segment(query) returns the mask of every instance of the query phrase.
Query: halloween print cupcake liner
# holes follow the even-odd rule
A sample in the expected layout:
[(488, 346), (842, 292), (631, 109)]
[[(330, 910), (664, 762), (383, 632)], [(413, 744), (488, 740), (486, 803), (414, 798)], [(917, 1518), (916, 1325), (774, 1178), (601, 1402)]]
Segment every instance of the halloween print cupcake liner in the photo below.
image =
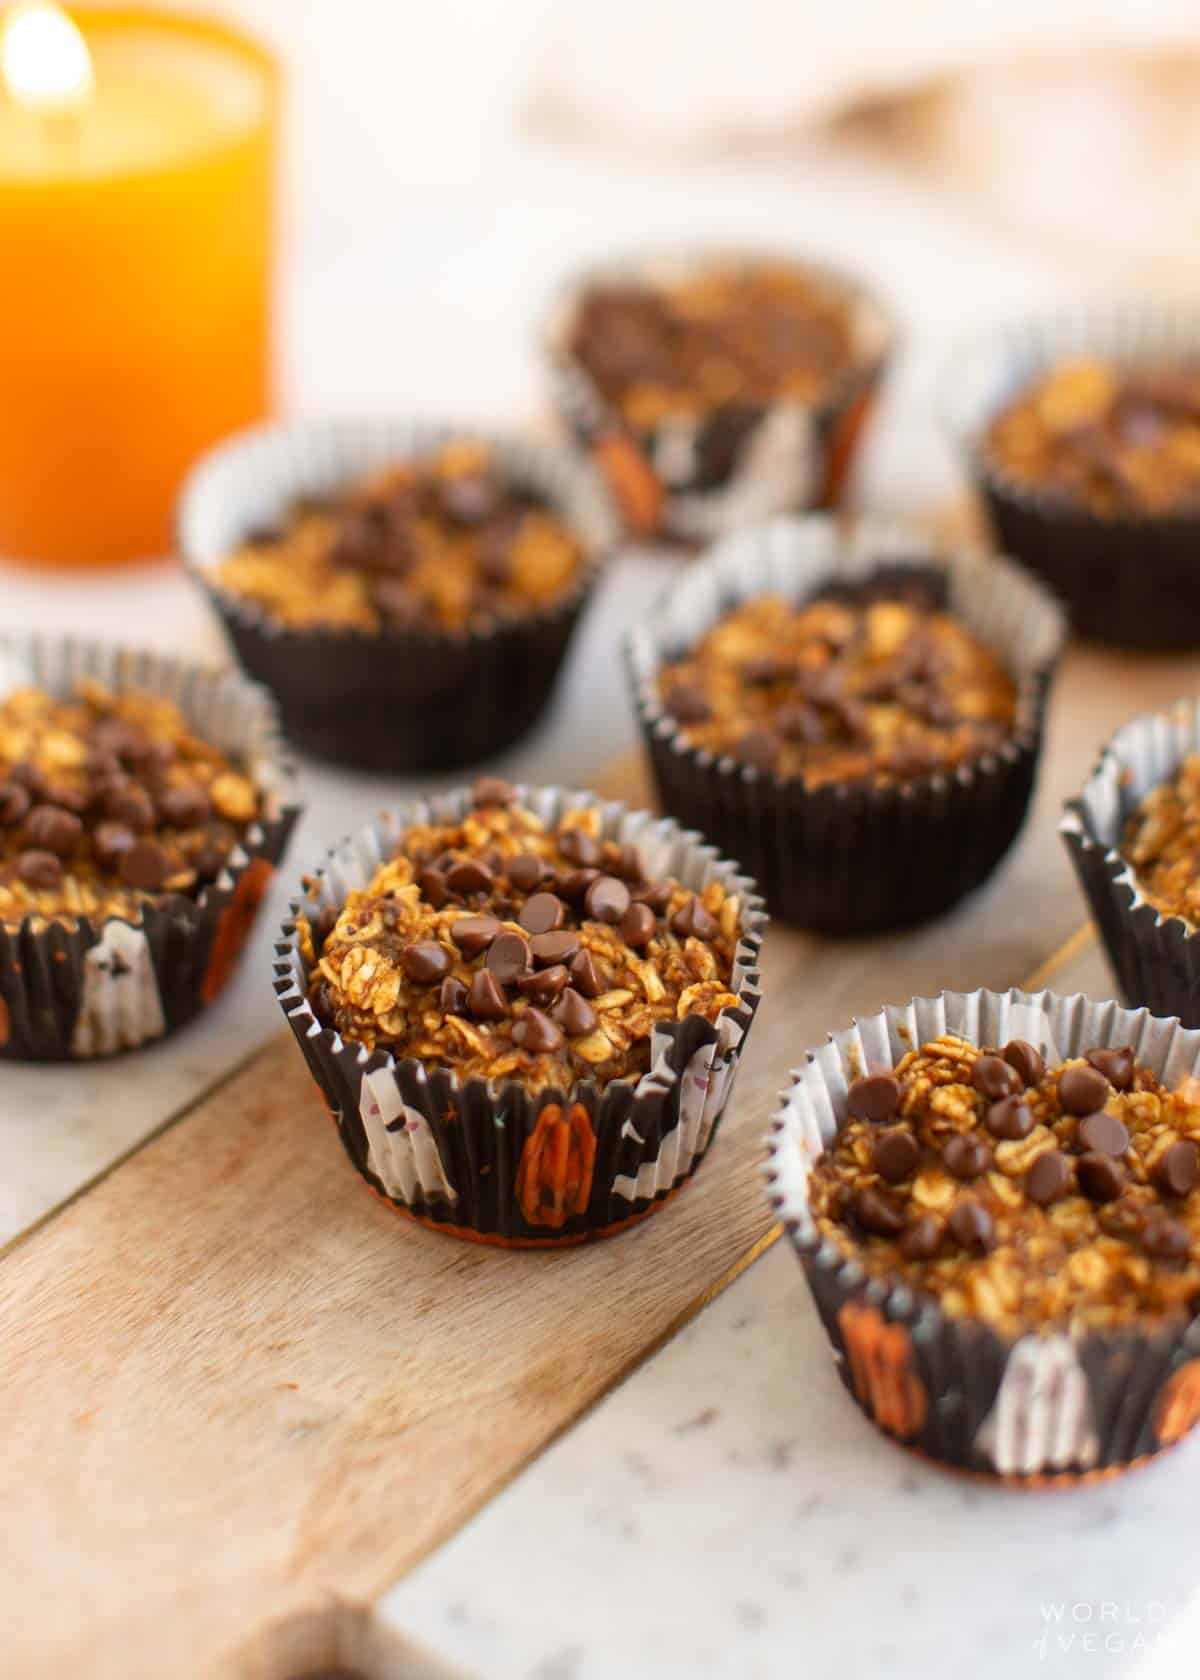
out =
[(141, 690), (164, 696), (177, 704), (194, 733), (242, 762), (264, 798), (264, 815), (249, 828), (214, 882), (192, 897), (173, 893), (145, 905), (138, 919), (27, 916), (19, 923), (0, 924), (0, 1057), (12, 1060), (53, 1061), (84, 1060), (130, 1050), (176, 1030), (214, 1002), (232, 974), (272, 875), (282, 858), (299, 812), (290, 767), (281, 755), (276, 714), (268, 694), (236, 674), (207, 669), (153, 653), (80, 640), (12, 637), (0, 641), (0, 681), (5, 691), (30, 684), (65, 699), (84, 680), (96, 681), (114, 692)]
[[(781, 513), (837, 507), (896, 344), (896, 325), (884, 306), (856, 280), (827, 265), (780, 250), (703, 248), (666, 251), (594, 265), (564, 286), (552, 306), (543, 336), (556, 405), (576, 441), (598, 464), (630, 534), (696, 545)], [(645, 433), (635, 432), (603, 396), (569, 348), (570, 324), (581, 300), (596, 284), (633, 283), (684, 275), (714, 263), (756, 262), (765, 259), (799, 262), (845, 296), (858, 352), (819, 403), (730, 403), (700, 417), (678, 416)]]
[(530, 1093), (518, 1081), (463, 1080), (444, 1069), (357, 1046), (319, 1023), (307, 999), (308, 975), (297, 937), (295, 916), (343, 905), (351, 891), (364, 888), (413, 823), (458, 822), (472, 805), (469, 790), (410, 804), (381, 818), (329, 853), (305, 898), (295, 900), (276, 949), (275, 991), (355, 1168), (390, 1204), (449, 1234), (510, 1247), (559, 1247), (610, 1234), (655, 1209), (696, 1170), (714, 1140), (759, 1001), (759, 950), (766, 919), (752, 882), (700, 838), (672, 822), (579, 792), (519, 787), (518, 797), (550, 827), (571, 809), (600, 810), (603, 837), (639, 847), (648, 875), (674, 877), (694, 891), (716, 878), (740, 899), (740, 933), (729, 990), (740, 1000), (711, 1021), (695, 1015), (654, 1028), (650, 1069), (634, 1083), (580, 1081), (564, 1092), (550, 1088)]
[(1074, 629), (1086, 638), (1117, 647), (1142, 650), (1176, 650), (1200, 646), (1200, 584), (1196, 576), (1195, 550), (1200, 538), (1200, 510), (1167, 514), (1098, 514), (1012, 479), (988, 454), (985, 444), (986, 427), (1008, 399), (1060, 359), (1092, 354), (1126, 364), (1200, 358), (1200, 312), (1188, 307), (1154, 309), (1132, 305), (1103, 311), (1062, 314), (986, 333), (956, 352), (944, 376), (943, 414), (989, 517), (997, 546), (1042, 578), (1067, 605)]
[(1085, 1047), (1133, 1045), (1136, 1059), (1169, 1086), (1200, 1073), (1200, 1033), (1142, 1010), (1044, 991), (1030, 994), (1016, 991), (948, 993), (882, 1009), (809, 1052), (771, 1125), (768, 1141), (767, 1191), (797, 1251), (844, 1385), (867, 1416), (892, 1439), (942, 1465), (1022, 1487), (1087, 1481), (1118, 1473), (1176, 1443), (1200, 1419), (1200, 1318), (1153, 1327), (1005, 1336), (976, 1318), (952, 1318), (905, 1282), (872, 1277), (819, 1231), (808, 1204), (810, 1170), (846, 1119), (848, 1084), (864, 1072), (891, 1069), (911, 1049), (948, 1032), (981, 1046), (1023, 1037), (1053, 1062), (1080, 1055)]
[(1080, 795), (1066, 804), (1060, 830), (1125, 1003), (1179, 1017), (1188, 1027), (1200, 1027), (1200, 933), (1180, 917), (1163, 915), (1142, 894), (1133, 865), (1120, 852), (1127, 819), (1151, 790), (1172, 777), (1186, 757), (1200, 750), (1200, 701), (1182, 699), (1163, 711), (1134, 718), (1112, 737)]
[[(318, 758), (357, 768), (402, 773), (451, 769), (481, 762), (503, 751), (530, 730), (550, 702), (570, 640), (592, 596), (617, 528), (599, 476), (563, 449), (522, 438), (443, 426), (364, 420), (253, 428), (218, 447), (194, 469), (185, 486), (178, 515), (179, 545), (192, 576), (208, 597), (244, 670), (274, 693), (288, 738)], [(222, 587), (216, 576), (220, 563), (251, 530), (277, 524), (298, 499), (326, 496), (365, 474), (468, 435), (491, 449), (503, 475), (515, 485), (543, 496), (583, 543), (586, 555), (576, 580), (556, 601), (527, 612), (499, 617), (490, 625), (453, 632), (389, 626), (378, 630), (287, 626), (257, 605)]]
[[(1040, 758), (1046, 703), (1065, 634), (1064, 614), (1043, 587), (1008, 560), (938, 552), (924, 539), (885, 523), (860, 522), (848, 536), (831, 517), (811, 516), (797, 520), (782, 519), (723, 540), (668, 588), (649, 617), (631, 631), (624, 646), (637, 716), (664, 810), (737, 857), (758, 883), (772, 916), (816, 932), (847, 936), (915, 924), (940, 914), (986, 880), (1012, 845), (1025, 819)], [(1012, 735), (999, 749), (954, 769), (883, 786), (860, 780), (818, 787), (689, 745), (656, 691), (661, 666), (690, 648), (726, 611), (765, 592), (802, 603), (832, 584), (860, 584), (898, 572), (926, 583), (947, 608), (997, 653), (1018, 685), (1017, 717)]]

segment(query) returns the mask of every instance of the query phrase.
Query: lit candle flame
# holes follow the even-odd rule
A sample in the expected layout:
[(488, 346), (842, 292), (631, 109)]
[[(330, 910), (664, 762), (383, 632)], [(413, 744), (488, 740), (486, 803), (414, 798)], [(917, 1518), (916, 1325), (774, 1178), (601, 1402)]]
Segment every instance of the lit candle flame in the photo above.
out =
[(5, 18), (0, 46), (0, 74), (9, 95), (22, 106), (47, 115), (68, 114), (84, 103), (93, 91), (94, 77), (90, 55), (84, 37), (71, 17), (51, 0), (23, 0), (11, 8)]

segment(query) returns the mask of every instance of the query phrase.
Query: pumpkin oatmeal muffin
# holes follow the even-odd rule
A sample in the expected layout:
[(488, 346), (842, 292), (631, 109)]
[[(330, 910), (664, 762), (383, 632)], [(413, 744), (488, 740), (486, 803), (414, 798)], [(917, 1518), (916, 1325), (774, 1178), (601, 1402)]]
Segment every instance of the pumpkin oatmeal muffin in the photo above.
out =
[(1171, 1443), (1200, 1416), (1200, 1336), (1200, 1037), (1171, 1022), (1079, 998), (985, 992), (920, 1000), (871, 1018), (812, 1054), (772, 1138), (772, 1179), (853, 1394), (876, 1422), (896, 1437), (957, 1465), (1028, 1480), (1121, 1467)]
[(837, 501), (890, 349), (893, 328), (880, 307), (856, 283), (829, 269), (782, 254), (709, 251), (608, 265), (573, 283), (552, 320), (548, 344), (562, 408), (577, 435), (596, 454), (630, 528), (695, 542), (760, 517)]
[(96, 644), (57, 643), (36, 639), (3, 644), (4, 673), (17, 680), (0, 699), (0, 1054), (16, 1059), (83, 1058), (135, 1047), (180, 1025), (216, 998), (230, 975), (299, 810), (288, 798), (290, 777), (279, 757), (274, 712), (264, 695), (234, 677)]
[(958, 349), (947, 369), (945, 404), (949, 421), (993, 525), (997, 546), (1027, 564), (1067, 603), (1075, 628), (1091, 639), (1129, 648), (1186, 648), (1200, 645), (1200, 589), (1193, 559), (1200, 533), (1200, 320), (1193, 311), (1146, 308), (1061, 317), (982, 335)]
[(357, 426), (316, 424), (264, 428), (233, 439), (199, 464), (184, 490), (179, 525), (184, 557), (219, 615), (242, 664), (277, 695), (285, 726), (297, 744), (321, 757), (378, 771), (442, 770), (491, 758), (530, 729), (550, 699), (572, 634), (589, 600), (613, 534), (612, 512), (596, 474), (565, 451), (515, 438), (376, 422)]
[[(280, 974), (285, 1004), (299, 1037), (302, 1018), (318, 1024), (336, 1082), (317, 1071), (356, 1164), (394, 1202), (445, 1225), (508, 1241), (550, 1241), (595, 1235), (652, 1206), (694, 1168), (712, 1136), (757, 996), (750, 985), (761, 920), (751, 884), (671, 825), (548, 791), (528, 796), (490, 777), (450, 804), (415, 810), (386, 846), (372, 873), (329, 898), (318, 881), (298, 906)], [(351, 1107), (344, 1081), (358, 1073)]]

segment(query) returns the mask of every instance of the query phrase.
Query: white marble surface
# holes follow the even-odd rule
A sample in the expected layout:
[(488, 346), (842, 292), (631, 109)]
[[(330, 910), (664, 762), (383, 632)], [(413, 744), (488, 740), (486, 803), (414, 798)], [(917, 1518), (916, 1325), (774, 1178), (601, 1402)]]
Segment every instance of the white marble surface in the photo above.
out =
[[(1036, 1493), (1003, 1490), (936, 1470), (888, 1442), (867, 1422), (842, 1388), (795, 1255), (783, 1240), (385, 1599), (380, 1612), (451, 1660), (490, 1680), (604, 1680), (615, 1674), (666, 1680), (760, 1680), (794, 1674), (809, 1680), (866, 1680), (964, 1673), (986, 1680), (1045, 1674), (1049, 1680), (1160, 1680), (1194, 1671), (1200, 1597), (1195, 1568), (1195, 1501), (1200, 1482), (1200, 1438), (1124, 1479), (1079, 1490)], [(1064, 989), (1107, 989), (1105, 970), (1094, 950), (1067, 975)]]

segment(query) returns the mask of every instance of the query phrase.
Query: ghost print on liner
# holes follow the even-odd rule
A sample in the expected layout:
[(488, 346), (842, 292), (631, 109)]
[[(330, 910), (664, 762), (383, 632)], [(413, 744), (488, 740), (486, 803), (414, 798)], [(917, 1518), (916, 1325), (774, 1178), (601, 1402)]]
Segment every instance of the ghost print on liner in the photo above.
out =
[(446, 1172), (428, 1120), (416, 1110), (405, 1104), (397, 1089), (395, 1080), (389, 1070), (381, 1069), (363, 1076), (360, 1099), (360, 1113), (368, 1141), (368, 1167), (392, 1199), (409, 1206), (418, 1201), (442, 1201), (454, 1206), (460, 1199)]
[(146, 932), (118, 919), (108, 920), (98, 941), (84, 954), (81, 997), (71, 1041), (71, 1055), (78, 1057), (94, 1057), (131, 1049), (166, 1033), (166, 1023)]
[(1088, 1381), (1072, 1341), (1064, 1334), (1046, 1337), (1026, 1336), (1010, 1352), (994, 1404), (977, 1435), (976, 1446), (1001, 1474), (1018, 1475), (1092, 1467), (1100, 1454)]

